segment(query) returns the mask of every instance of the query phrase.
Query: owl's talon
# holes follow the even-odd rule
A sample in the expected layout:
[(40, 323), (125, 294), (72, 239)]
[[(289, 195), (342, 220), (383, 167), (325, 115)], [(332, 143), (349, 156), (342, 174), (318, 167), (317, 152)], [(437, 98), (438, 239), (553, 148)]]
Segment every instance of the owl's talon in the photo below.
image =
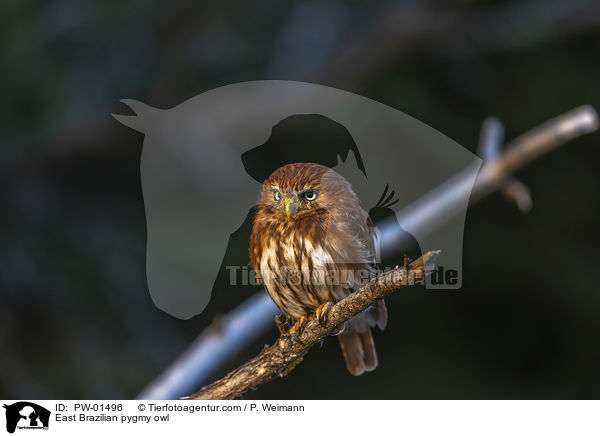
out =
[(294, 341), (298, 343), (299, 344), (303, 345), (303, 343), (299, 337), (294, 333), (290, 330), (290, 335)]
[(299, 344), (303, 344), (300, 338), (301, 335), (307, 323), (307, 319), (303, 316), (290, 328), (289, 333), (293, 340), (299, 343)]
[(332, 302), (327, 302), (317, 308), (315, 312), (315, 315), (319, 323), (323, 328), (327, 328), (327, 326), (329, 315), (330, 310), (333, 306)]
[(337, 336), (344, 332), (346, 327), (346, 323), (342, 323), (344, 324), (339, 325), (332, 330), (330, 334), (332, 336)]

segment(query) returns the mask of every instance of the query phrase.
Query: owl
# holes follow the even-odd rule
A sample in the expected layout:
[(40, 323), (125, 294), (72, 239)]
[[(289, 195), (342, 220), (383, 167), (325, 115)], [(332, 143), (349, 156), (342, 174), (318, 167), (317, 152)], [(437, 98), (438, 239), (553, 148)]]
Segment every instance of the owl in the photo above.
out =
[[(296, 341), (308, 317), (315, 316), (323, 324), (330, 306), (366, 284), (376, 271), (375, 232), (370, 216), (360, 207), (359, 200), (346, 179), (328, 167), (313, 163), (292, 163), (277, 169), (264, 181), (250, 240), (250, 257), (253, 268), (273, 300), (282, 312), (296, 322), (289, 332)], [(387, 311), (383, 300), (378, 300), (375, 304), (351, 319), (336, 333), (348, 371), (355, 376), (376, 368), (378, 361), (371, 329), (376, 326), (383, 330), (387, 322)]]

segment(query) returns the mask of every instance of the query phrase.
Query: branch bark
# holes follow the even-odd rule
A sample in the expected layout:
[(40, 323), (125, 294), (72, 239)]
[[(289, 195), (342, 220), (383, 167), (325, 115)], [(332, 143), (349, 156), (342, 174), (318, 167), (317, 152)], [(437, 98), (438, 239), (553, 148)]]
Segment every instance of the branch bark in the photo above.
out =
[(266, 348), (256, 357), (247, 362), (221, 379), (203, 388), (185, 399), (235, 399), (249, 390), (276, 378), (285, 376), (300, 362), (311, 347), (325, 338), (336, 328), (373, 304), (376, 300), (380, 299), (395, 290), (421, 282), (427, 273), (431, 271), (433, 261), (440, 251), (430, 251), (410, 264), (399, 267), (377, 276), (362, 288), (337, 303), (331, 308), (325, 327), (320, 325), (316, 319), (311, 319), (299, 337), (302, 343), (293, 340), (289, 334), (282, 334), (278, 340), (271, 346)]

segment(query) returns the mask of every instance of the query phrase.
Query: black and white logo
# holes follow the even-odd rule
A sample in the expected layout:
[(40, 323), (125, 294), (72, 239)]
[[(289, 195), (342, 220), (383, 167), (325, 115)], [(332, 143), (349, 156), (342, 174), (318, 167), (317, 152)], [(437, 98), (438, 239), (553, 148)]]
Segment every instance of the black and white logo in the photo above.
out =
[(22, 401), (7, 405), (2, 405), (6, 410), (6, 430), (10, 433), (14, 433), (16, 429), (48, 429), (49, 421), (51, 412), (43, 407), (31, 402)]

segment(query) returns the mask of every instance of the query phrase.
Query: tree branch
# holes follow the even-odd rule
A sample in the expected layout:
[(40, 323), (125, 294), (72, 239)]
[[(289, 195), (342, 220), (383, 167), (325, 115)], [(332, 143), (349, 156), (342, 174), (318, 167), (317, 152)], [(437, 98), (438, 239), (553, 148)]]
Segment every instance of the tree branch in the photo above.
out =
[(336, 328), (394, 290), (422, 282), (426, 274), (432, 270), (432, 263), (440, 251), (430, 251), (409, 265), (405, 265), (379, 275), (362, 288), (335, 304), (330, 310), (325, 328), (314, 318), (309, 321), (299, 337), (302, 343), (293, 340), (288, 333), (283, 334), (273, 345), (264, 349), (260, 354), (227, 375), (186, 398), (187, 399), (234, 399), (251, 389), (278, 377), (284, 377), (300, 362), (311, 347), (325, 338)]

